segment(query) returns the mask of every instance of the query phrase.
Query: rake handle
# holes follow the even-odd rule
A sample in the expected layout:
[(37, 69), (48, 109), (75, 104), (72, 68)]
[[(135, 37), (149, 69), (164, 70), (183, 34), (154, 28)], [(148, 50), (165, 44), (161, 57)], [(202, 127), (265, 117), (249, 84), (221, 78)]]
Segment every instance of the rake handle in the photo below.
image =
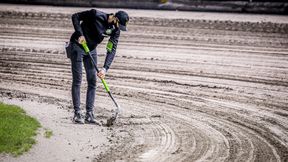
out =
[[(92, 61), (92, 63), (95, 68), (98, 74), (99, 72), (99, 70), (95, 61), (92, 57), (90, 53), (90, 51), (87, 45), (87, 43), (83, 43), (82, 45), (84, 49), (84, 50), (86, 53), (87, 54), (88, 54)], [(106, 92), (110, 93), (110, 89), (106, 81), (104, 80), (106, 79), (101, 79), (101, 81), (103, 84), (106, 91)]]

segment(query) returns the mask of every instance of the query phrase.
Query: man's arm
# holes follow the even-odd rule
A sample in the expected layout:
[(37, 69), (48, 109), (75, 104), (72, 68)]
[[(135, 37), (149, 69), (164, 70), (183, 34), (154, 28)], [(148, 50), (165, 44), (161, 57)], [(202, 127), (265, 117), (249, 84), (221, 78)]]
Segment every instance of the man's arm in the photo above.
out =
[(94, 18), (96, 14), (96, 10), (94, 9), (90, 9), (92, 10), (89, 10), (73, 14), (72, 17), (72, 22), (75, 30), (77, 34), (77, 38), (80, 38), (78, 37), (83, 36), (83, 32), (80, 24), (81, 21), (89, 21), (89, 19), (93, 19)]
[(107, 52), (105, 62), (103, 67), (104, 67), (107, 72), (114, 59), (117, 47), (119, 36), (120, 38), (120, 30), (116, 30), (111, 36), (108, 42), (107, 47), (106, 46)]

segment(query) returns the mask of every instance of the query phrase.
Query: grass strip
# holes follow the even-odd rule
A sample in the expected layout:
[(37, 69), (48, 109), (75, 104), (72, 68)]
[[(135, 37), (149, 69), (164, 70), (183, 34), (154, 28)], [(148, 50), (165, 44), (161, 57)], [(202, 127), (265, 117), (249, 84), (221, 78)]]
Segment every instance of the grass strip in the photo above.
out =
[(32, 145), (36, 143), (34, 137), (37, 133), (37, 129), (40, 127), (40, 123), (35, 119), (27, 115), (24, 110), (17, 106), (13, 105), (8, 105), (0, 102), (0, 153), (9, 153), (15, 156), (16, 156), (20, 155), (29, 150), (32, 146)]

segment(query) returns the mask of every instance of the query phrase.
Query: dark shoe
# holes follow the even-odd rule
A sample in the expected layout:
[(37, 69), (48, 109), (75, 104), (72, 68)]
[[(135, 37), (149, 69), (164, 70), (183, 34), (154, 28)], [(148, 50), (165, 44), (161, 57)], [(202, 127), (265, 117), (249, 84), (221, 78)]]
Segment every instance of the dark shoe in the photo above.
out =
[(85, 123), (98, 125), (101, 126), (102, 124), (98, 121), (96, 120), (92, 111), (91, 112), (87, 112), (85, 118)]
[(82, 117), (80, 112), (76, 112), (74, 113), (73, 122), (79, 124), (84, 124), (84, 120), (83, 117)]

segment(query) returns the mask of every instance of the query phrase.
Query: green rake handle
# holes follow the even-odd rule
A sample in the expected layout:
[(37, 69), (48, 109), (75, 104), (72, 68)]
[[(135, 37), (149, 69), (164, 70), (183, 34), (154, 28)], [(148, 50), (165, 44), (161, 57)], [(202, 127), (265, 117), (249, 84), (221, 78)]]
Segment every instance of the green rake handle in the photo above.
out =
[[(87, 43), (83, 43), (82, 45), (84, 49), (85, 52), (87, 52), (85, 53), (89, 55), (95, 68), (97, 72), (98, 73), (99, 73), (99, 69), (97, 68), (97, 64), (96, 63), (92, 57), (90, 53), (90, 51), (87, 45)], [(101, 81), (103, 84), (106, 91), (106, 92), (110, 93), (110, 90), (108, 85), (105, 80), (106, 79), (101, 79)]]
[[(111, 118), (107, 120), (107, 126), (109, 126), (113, 125), (113, 124), (117, 118), (119, 113), (120, 113), (120, 107), (112, 95), (112, 93), (111, 93), (109, 88), (108, 85), (104, 79), (101, 79), (102, 82), (106, 91), (107, 92), (114, 103), (116, 107), (115, 113)], [(97, 72), (98, 74), (99, 72), (99, 68), (98, 70), (97, 65), (95, 61), (91, 55), (91, 54), (86, 42), (82, 44), (83, 47), (85, 52), (91, 59), (92, 63), (95, 68)]]

